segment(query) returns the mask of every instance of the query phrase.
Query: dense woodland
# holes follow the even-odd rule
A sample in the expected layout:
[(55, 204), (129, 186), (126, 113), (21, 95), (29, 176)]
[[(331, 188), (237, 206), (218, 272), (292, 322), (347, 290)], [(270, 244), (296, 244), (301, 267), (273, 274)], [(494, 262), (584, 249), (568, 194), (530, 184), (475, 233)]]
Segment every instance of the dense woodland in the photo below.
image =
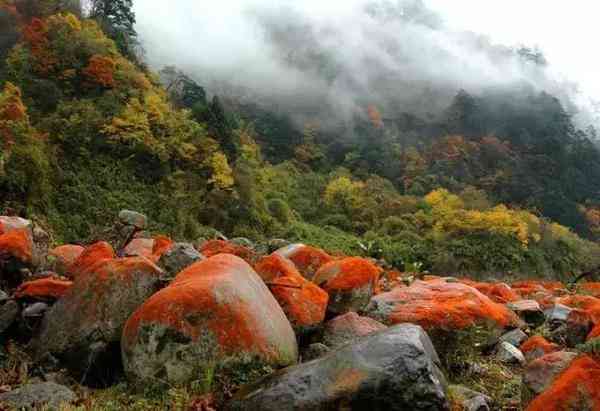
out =
[[(405, 112), (384, 112), (376, 102), (364, 101), (364, 111), (339, 127), (323, 126), (317, 115), (298, 121), (297, 113), (273, 110), (261, 102), (238, 101), (234, 95), (212, 95), (189, 74), (171, 66), (154, 73), (145, 64), (135, 32), (131, 1), (94, 2), (83, 10), (78, 1), (44, 0), (0, 0), (0, 212), (28, 217), (48, 228), (56, 242), (90, 242), (98, 238), (119, 209), (128, 208), (146, 213), (154, 224), (152, 230), (190, 241), (207, 235), (213, 227), (230, 236), (262, 241), (271, 238), (297, 240), (345, 253), (362, 254), (379, 258), (400, 269), (450, 273), (461, 272), (570, 277), (600, 264), (600, 156), (593, 129), (580, 130), (559, 99), (526, 83), (476, 94), (461, 89), (440, 117), (424, 118)], [(513, 52), (526, 64), (548, 64), (541, 55), (525, 48)]]

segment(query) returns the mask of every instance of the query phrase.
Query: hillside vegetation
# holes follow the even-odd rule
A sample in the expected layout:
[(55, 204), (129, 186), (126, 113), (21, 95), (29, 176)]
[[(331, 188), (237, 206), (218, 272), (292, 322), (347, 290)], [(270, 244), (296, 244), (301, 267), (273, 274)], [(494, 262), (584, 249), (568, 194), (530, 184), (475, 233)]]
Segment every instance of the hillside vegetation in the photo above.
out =
[(119, 209), (128, 208), (145, 212), (153, 223), (152, 230), (183, 239), (203, 237), (210, 226), (232, 236), (263, 240), (277, 238), (299, 240), (335, 251), (381, 257), (399, 269), (420, 269), (441, 273), (472, 272), (567, 277), (595, 267), (600, 263), (600, 249), (594, 241), (600, 231), (599, 198), (600, 154), (587, 132), (578, 131), (556, 97), (525, 88), (474, 97), (460, 90), (443, 120), (427, 121), (405, 113), (380, 113), (375, 105), (365, 105), (364, 117), (355, 119), (352, 132), (321, 127), (317, 120), (300, 125), (290, 115), (271, 112), (256, 105), (240, 104), (230, 96), (211, 98), (191, 77), (171, 67), (157, 75), (142, 64), (128, 44), (94, 19), (77, 16), (77, 7), (51, 1), (39, 2), (37, 10), (25, 7), (29, 2), (2, 1), (1, 34), (0, 97), (0, 210), (34, 219), (50, 229), (56, 242), (89, 242), (99, 238)]

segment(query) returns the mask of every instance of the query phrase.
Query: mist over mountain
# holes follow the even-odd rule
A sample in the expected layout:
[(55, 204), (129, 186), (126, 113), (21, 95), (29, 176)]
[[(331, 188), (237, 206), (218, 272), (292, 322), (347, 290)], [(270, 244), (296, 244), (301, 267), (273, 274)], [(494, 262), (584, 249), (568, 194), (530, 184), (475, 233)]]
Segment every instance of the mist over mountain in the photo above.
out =
[(375, 105), (385, 118), (393, 118), (400, 113), (410, 113), (426, 119), (436, 119), (450, 103), (460, 89), (476, 96), (514, 90), (523, 93), (545, 91), (558, 98), (580, 127), (586, 128), (594, 118), (589, 106), (575, 106), (574, 101), (581, 100), (576, 85), (556, 76), (540, 50), (533, 48), (498, 45), (478, 33), (453, 31), (446, 26), (444, 18), (419, 0), (379, 1), (360, 0), (324, 5), (314, 1), (302, 2), (239, 1), (205, 7), (191, 0), (180, 1), (176, 8), (155, 0), (136, 3), (139, 34), (151, 65), (157, 69), (167, 65), (176, 65), (213, 93), (260, 102), (263, 106), (290, 114), (301, 121), (318, 118), (322, 124), (338, 125), (359, 116), (366, 117), (368, 105)]

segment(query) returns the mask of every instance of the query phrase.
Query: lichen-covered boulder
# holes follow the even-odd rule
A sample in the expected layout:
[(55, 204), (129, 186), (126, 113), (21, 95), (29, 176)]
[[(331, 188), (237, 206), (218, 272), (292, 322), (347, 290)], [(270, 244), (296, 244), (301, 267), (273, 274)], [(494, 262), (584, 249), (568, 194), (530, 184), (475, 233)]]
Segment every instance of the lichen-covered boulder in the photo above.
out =
[(52, 301), (56, 300), (64, 296), (73, 285), (73, 281), (66, 281), (50, 277), (48, 278), (44, 278), (23, 283), (15, 292), (14, 297), (17, 299)]
[(444, 378), (439, 368), (439, 360), (429, 338), (420, 326), (405, 324), (375, 333), (317, 359), (273, 374), (258, 382), (242, 388), (228, 405), (230, 411), (329, 410), (395, 410), (432, 411), (449, 409)]
[(126, 373), (130, 381), (137, 386), (163, 384), (177, 385), (201, 378), (209, 378), (226, 367), (234, 367), (239, 364), (266, 365), (279, 368), (297, 362), (298, 349), (294, 333), (290, 324), (282, 310), (261, 279), (248, 264), (238, 257), (228, 254), (220, 254), (195, 263), (177, 275), (171, 284), (150, 298), (129, 318), (123, 332), (122, 353)]
[(600, 359), (584, 355), (571, 362), (569, 366), (566, 370), (559, 374), (550, 387), (532, 401), (527, 408), (527, 411), (595, 411), (600, 410)]
[(255, 270), (267, 285), (278, 302), (292, 325), (296, 328), (313, 326), (319, 324), (324, 320), (329, 299), (329, 294), (300, 275), (294, 264), (286, 258), (274, 253), (261, 259), (255, 266)]
[(126, 245), (123, 251), (123, 256), (129, 257), (138, 256), (142, 256), (148, 258), (152, 258), (153, 254), (154, 239), (148, 238), (135, 238), (130, 242)]
[(378, 331), (385, 330), (387, 326), (373, 319), (366, 317), (362, 317), (353, 312), (336, 317), (325, 324), (323, 331), (323, 336), (322, 340), (325, 345), (332, 348), (336, 348)]
[(382, 270), (370, 261), (366, 259), (358, 257), (350, 257), (339, 260), (332, 261), (322, 266), (317, 272), (314, 277), (313, 282), (325, 290), (330, 296), (328, 311), (335, 314), (342, 314), (353, 311), (360, 311), (368, 304), (375, 291)]
[(427, 330), (444, 330), (449, 331), (465, 329), (477, 325), (485, 325), (496, 329), (513, 328), (520, 326), (521, 322), (516, 315), (502, 304), (495, 303), (474, 288), (458, 283), (450, 283), (442, 280), (417, 281), (409, 287), (396, 287), (392, 291), (375, 296), (365, 310), (365, 314), (386, 324), (413, 323), (421, 325)]
[(39, 335), (34, 344), (37, 358), (42, 358), (49, 354), (63, 361), (65, 365), (81, 377), (89, 377), (93, 379), (101, 379), (110, 378), (104, 372), (110, 373), (112, 366), (119, 363), (120, 340), (124, 324), (133, 312), (145, 301), (158, 290), (162, 271), (148, 260), (140, 257), (103, 260), (83, 275), (79, 276), (69, 290), (52, 308), (45, 316)]
[(135, 211), (129, 210), (121, 210), (118, 216), (119, 220), (122, 224), (132, 226), (137, 229), (142, 230), (146, 228), (147, 224), (147, 217), (143, 214)]
[(33, 229), (33, 225), (31, 221), (20, 217), (12, 216), (0, 216), (0, 234), (7, 233), (14, 230), (19, 230), (26, 229), (31, 230)]
[(547, 390), (558, 375), (568, 368), (572, 361), (578, 357), (578, 353), (563, 351), (557, 351), (543, 356), (527, 364), (523, 374), (523, 396), (525, 401), (528, 402), (536, 396)]
[(75, 279), (79, 276), (93, 269), (96, 265), (104, 263), (104, 262), (115, 258), (115, 253), (113, 247), (107, 242), (102, 241), (93, 244), (85, 248), (83, 252), (66, 268), (66, 276), (72, 279)]
[(31, 230), (26, 228), (17, 228), (0, 235), (0, 285), (10, 288), (16, 288), (24, 279), (20, 269), (27, 268), (31, 268), (34, 263), (34, 258), (33, 254), (34, 250)]
[(48, 259), (50, 264), (50, 269), (61, 275), (68, 275), (67, 269), (81, 256), (85, 249), (85, 248), (79, 245), (66, 244), (68, 245), (62, 245), (50, 250)]
[(333, 257), (328, 254), (324, 251), (318, 248), (301, 244), (292, 244), (276, 250), (276, 253), (290, 260), (294, 263), (301, 274), (308, 280), (312, 280), (315, 274), (320, 267), (329, 262), (333, 261)]

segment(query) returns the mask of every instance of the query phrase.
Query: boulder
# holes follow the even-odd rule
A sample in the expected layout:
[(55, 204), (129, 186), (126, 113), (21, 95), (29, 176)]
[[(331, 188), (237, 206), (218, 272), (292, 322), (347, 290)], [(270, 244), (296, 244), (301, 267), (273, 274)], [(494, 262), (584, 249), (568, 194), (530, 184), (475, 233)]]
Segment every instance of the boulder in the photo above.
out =
[(148, 238), (135, 238), (128, 243), (125, 247), (123, 251), (123, 256), (128, 257), (140, 256), (152, 259), (153, 255), (154, 239)]
[(0, 335), (7, 331), (15, 322), (19, 316), (20, 310), (20, 306), (15, 300), (9, 300), (0, 306)]
[(375, 291), (382, 270), (370, 261), (366, 259), (357, 257), (350, 257), (339, 260), (332, 261), (321, 266), (313, 278), (313, 282), (322, 288), (329, 294), (330, 299), (327, 311), (333, 314), (342, 314), (353, 311), (361, 311), (369, 302)]
[(579, 285), (578, 289), (578, 293), (587, 294), (600, 299), (600, 282), (590, 282), (586, 283), (583, 283)]
[(79, 276), (93, 269), (96, 265), (101, 264), (107, 261), (115, 258), (115, 252), (110, 244), (102, 241), (93, 244), (85, 248), (83, 252), (66, 269), (66, 276), (71, 279), (75, 279)]
[(0, 216), (0, 234), (7, 233), (14, 230), (23, 230), (21, 229), (33, 230), (33, 225), (32, 221), (20, 217), (12, 216)]
[(568, 368), (558, 375), (549, 387), (540, 395), (535, 398), (527, 407), (527, 411), (552, 411), (575, 410), (596, 410), (600, 409), (600, 365), (600, 359), (585, 355), (583, 355), (571, 362)]
[(327, 263), (333, 261), (333, 257), (328, 254), (324, 251), (320, 249), (302, 244), (292, 244), (285, 247), (278, 249), (276, 253), (291, 260), (296, 266), (299, 272), (308, 280), (312, 280), (317, 270)]
[(518, 327), (521, 323), (517, 316), (503, 305), (494, 302), (472, 287), (458, 283), (449, 283), (443, 280), (428, 281), (416, 281), (409, 287), (396, 287), (392, 291), (374, 296), (365, 310), (366, 315), (385, 324), (414, 323), (421, 325), (427, 330), (440, 330), (451, 331), (465, 329), (477, 325), (485, 325), (499, 330)]
[(119, 220), (122, 224), (135, 227), (136, 229), (143, 230), (147, 227), (147, 218), (145, 215), (135, 211), (127, 210), (121, 210), (118, 216)]
[(211, 257), (220, 254), (231, 254), (243, 259), (250, 264), (254, 264), (257, 258), (256, 253), (251, 249), (242, 245), (238, 245), (224, 240), (210, 240), (205, 242), (200, 246), (199, 251), (206, 257)]
[(126, 373), (133, 386), (156, 385), (179, 385), (201, 378), (210, 378), (216, 374), (240, 366), (281, 367), (297, 363), (298, 349), (293, 330), (283, 311), (261, 279), (248, 264), (238, 257), (228, 254), (221, 254), (195, 263), (177, 275), (171, 284), (151, 297), (129, 318), (123, 332), (122, 353)]
[(14, 408), (20, 410), (36, 410), (40, 408), (57, 411), (61, 409), (66, 405), (75, 401), (77, 397), (73, 391), (66, 387), (52, 382), (42, 382), (44, 383), (29, 384), (6, 393), (0, 395), (0, 403)]
[(525, 358), (522, 352), (518, 348), (505, 341), (500, 343), (498, 347), (496, 356), (498, 360), (504, 363), (511, 364), (525, 364)]
[(535, 359), (539, 358), (545, 355), (559, 350), (559, 346), (556, 344), (550, 342), (540, 335), (536, 335), (531, 337), (527, 340), (519, 347), (522, 353), (524, 354), (527, 361), (531, 361)]
[(561, 325), (559, 324), (566, 322), (572, 310), (571, 308), (566, 306), (562, 304), (556, 304), (551, 307), (545, 310), (544, 313), (546, 320), (551, 326)]
[(77, 245), (69, 245), (71, 244), (57, 247), (53, 249), (49, 252), (50, 269), (61, 275), (68, 275), (67, 270), (84, 251), (84, 247)]
[(321, 357), (325, 355), (331, 351), (329, 347), (322, 343), (311, 343), (307, 348), (302, 351), (301, 356), (302, 362), (307, 362)]
[(36, 318), (40, 318), (44, 316), (44, 315), (50, 308), (48, 304), (41, 302), (37, 302), (32, 304), (25, 307), (22, 312), (21, 316), (25, 319)]
[(478, 282), (467, 279), (461, 279), (458, 281), (476, 289), (493, 301), (498, 303), (505, 304), (511, 302), (517, 301), (521, 299), (518, 293), (513, 290), (510, 286), (504, 283), (494, 283)]
[(546, 318), (542, 309), (540, 305), (537, 301), (531, 300), (522, 300), (513, 302), (507, 304), (508, 308), (515, 312), (518, 316), (530, 326), (534, 328), (539, 326), (544, 323)]
[(352, 344), (347, 345), (320, 358), (273, 374), (258, 382), (242, 388), (228, 405), (229, 410), (275, 411), (284, 410), (391, 410), (435, 411), (449, 409), (444, 378), (439, 368), (439, 360), (428, 336), (421, 327), (410, 324), (403, 324), (370, 335)]
[(148, 260), (140, 257), (104, 260), (96, 264), (84, 275), (80, 275), (69, 290), (52, 308), (45, 317), (38, 338), (33, 344), (38, 360), (50, 355), (63, 361), (65, 365), (83, 379), (89, 377), (91, 381), (100, 383), (109, 382), (113, 375), (114, 368), (119, 366), (119, 345), (123, 326), (131, 314), (146, 300), (158, 290), (162, 271)]
[(527, 402), (535, 396), (540, 394), (549, 388), (552, 383), (558, 375), (568, 368), (572, 361), (579, 356), (575, 352), (559, 351), (553, 353), (547, 354), (529, 363), (524, 370), (523, 379), (523, 396)]
[(587, 337), (588, 342), (589, 341), (600, 337), (600, 323), (596, 326), (595, 326)]
[(204, 259), (204, 256), (196, 250), (192, 244), (188, 243), (174, 243), (163, 253), (158, 262), (158, 265), (165, 270), (165, 275), (169, 278), (173, 278), (180, 272), (189, 266), (196, 262)]
[(332, 348), (337, 348), (341, 346), (355, 341), (360, 338), (378, 331), (385, 330), (387, 326), (373, 319), (366, 317), (362, 317), (353, 312), (351, 312), (337, 317), (327, 322), (324, 327), (322, 340), (325, 345)]
[(74, 282), (61, 280), (49, 277), (50, 278), (45, 278), (26, 282), (19, 286), (15, 292), (14, 297), (19, 300), (31, 300), (54, 301), (64, 296), (72, 286)]
[(10, 288), (18, 286), (23, 279), (20, 269), (32, 267), (34, 262), (33, 253), (33, 240), (31, 230), (27, 229), (15, 229), (0, 235), (0, 284), (3, 284)]
[(328, 293), (302, 277), (292, 262), (286, 258), (274, 253), (259, 260), (255, 266), (255, 270), (269, 288), (271, 292), (283, 310), (293, 327), (297, 330), (303, 327), (315, 326), (323, 322), (329, 300)]
[(586, 311), (578, 309), (572, 309), (569, 314), (566, 321), (561, 323), (554, 322), (550, 324), (551, 332), (548, 334), (550, 339), (560, 345), (573, 348), (577, 347), (579, 344), (583, 344), (593, 327), (593, 323), (590, 314)]

